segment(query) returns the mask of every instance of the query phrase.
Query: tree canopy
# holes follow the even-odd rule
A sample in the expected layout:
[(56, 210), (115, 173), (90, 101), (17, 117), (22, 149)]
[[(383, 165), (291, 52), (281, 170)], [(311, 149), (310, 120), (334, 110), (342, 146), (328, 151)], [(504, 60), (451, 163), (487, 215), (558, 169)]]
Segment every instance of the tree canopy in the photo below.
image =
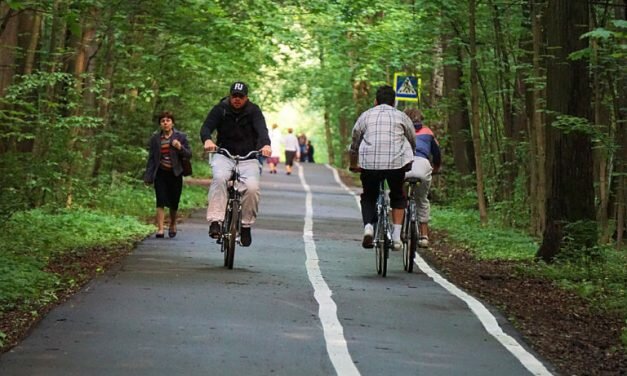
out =
[[(329, 163), (345, 166), (345, 150), (355, 118), (371, 104), (377, 86), (391, 83), (397, 71), (419, 77), (420, 103), (400, 103), (398, 107), (419, 106), (441, 142), (446, 158), (445, 174), (434, 185), (439, 200), (479, 208), (482, 222), (491, 214), (547, 240), (538, 256), (548, 260), (566, 248), (591, 247), (598, 242), (607, 243), (614, 231), (617, 245), (621, 245), (625, 224), (626, 169), (625, 94), (625, 1), (615, 0), (599, 3), (582, 0), (519, 0), (511, 1), (413, 0), (347, 1), (247, 0), (232, 2), (217, 0), (145, 0), (135, 1), (75, 0), (17, 1), (0, 1), (0, 170), (2, 219), (22, 210), (40, 207), (66, 207), (89, 201), (94, 188), (114, 182), (138, 180), (144, 165), (146, 140), (157, 128), (154, 115), (163, 110), (175, 111), (178, 126), (195, 139), (206, 112), (226, 94), (230, 83), (242, 79), (251, 86), (251, 98), (267, 113), (296, 98), (319, 119), (314, 128), (301, 131), (321, 136)], [(200, 156), (200, 142), (192, 146)], [(581, 78), (571, 87), (572, 76)]]

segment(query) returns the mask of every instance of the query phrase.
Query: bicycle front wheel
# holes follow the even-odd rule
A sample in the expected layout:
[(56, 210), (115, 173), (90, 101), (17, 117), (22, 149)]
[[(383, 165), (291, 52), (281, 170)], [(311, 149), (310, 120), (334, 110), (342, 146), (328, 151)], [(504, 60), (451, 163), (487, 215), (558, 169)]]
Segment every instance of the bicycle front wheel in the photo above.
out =
[(227, 239), (228, 237), (228, 244), (225, 250), (225, 266), (229, 269), (233, 269), (234, 261), (235, 250), (235, 246), (238, 228), (239, 219), (237, 210), (235, 210), (236, 204), (231, 213), (231, 217), (229, 225)]
[(230, 246), (230, 237), (228, 234), (228, 228), (230, 227), (231, 215), (231, 211), (230, 207), (227, 207), (224, 220), (222, 224), (220, 244), (221, 244), (221, 252), (223, 253), (224, 261), (225, 268), (228, 264), (228, 250)]

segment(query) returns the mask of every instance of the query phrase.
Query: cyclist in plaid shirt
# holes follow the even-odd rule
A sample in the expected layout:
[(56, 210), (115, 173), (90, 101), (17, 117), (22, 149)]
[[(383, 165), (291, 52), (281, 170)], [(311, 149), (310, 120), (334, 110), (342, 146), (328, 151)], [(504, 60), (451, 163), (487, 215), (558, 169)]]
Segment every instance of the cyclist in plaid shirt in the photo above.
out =
[(374, 107), (364, 112), (357, 120), (352, 131), (352, 142), (350, 147), (351, 159), (350, 171), (359, 171), (363, 189), (361, 197), (362, 217), (364, 225), (364, 235), (362, 243), (363, 248), (372, 248), (374, 231), (373, 224), (377, 221), (376, 214), (376, 200), (379, 193), (380, 182), (385, 179), (390, 190), (389, 196), (392, 209), (392, 216), (394, 249), (399, 250), (402, 246), (400, 235), (406, 198), (404, 194), (403, 187), (405, 172), (411, 169), (416, 141), (413, 123), (405, 113), (394, 108), (395, 92), (391, 86), (386, 85), (378, 88)]

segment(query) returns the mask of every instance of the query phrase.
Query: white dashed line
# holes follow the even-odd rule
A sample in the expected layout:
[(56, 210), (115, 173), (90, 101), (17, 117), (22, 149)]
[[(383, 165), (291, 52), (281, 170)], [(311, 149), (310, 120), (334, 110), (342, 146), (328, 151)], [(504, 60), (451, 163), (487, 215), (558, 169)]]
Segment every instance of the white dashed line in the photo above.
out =
[(319, 268), (319, 260), (313, 236), (313, 216), (312, 195), (311, 190), (304, 177), (302, 166), (298, 165), (300, 181), (306, 193), (306, 211), (303, 235), (306, 257), (306, 268), (309, 279), (314, 289), (314, 296), (319, 305), (319, 316), (323, 329), (326, 346), (329, 357), (338, 375), (360, 375), (350, 355), (344, 335), (343, 328), (337, 316), (337, 307), (332, 298), (332, 292), (326, 283)]

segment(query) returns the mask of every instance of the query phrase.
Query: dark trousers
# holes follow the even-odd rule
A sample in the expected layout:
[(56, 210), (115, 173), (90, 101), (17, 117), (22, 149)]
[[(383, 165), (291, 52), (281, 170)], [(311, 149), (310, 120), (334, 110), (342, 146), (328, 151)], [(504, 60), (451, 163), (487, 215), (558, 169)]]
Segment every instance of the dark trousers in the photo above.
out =
[(293, 166), (293, 162), (295, 158), (296, 154), (296, 151), (285, 151), (286, 165), (287, 166)]
[(182, 191), (183, 179), (182, 175), (176, 177), (173, 172), (160, 169), (157, 172), (154, 184), (156, 199), (156, 207), (161, 208), (168, 207), (172, 210), (178, 210), (180, 198)]
[(407, 202), (403, 188), (403, 184), (405, 175), (405, 171), (403, 168), (394, 170), (362, 170), (360, 177), (362, 183), (363, 191), (361, 195), (361, 199), (362, 217), (364, 224), (373, 223), (377, 222), (376, 203), (379, 192), (381, 181), (386, 180), (390, 190), (389, 195), (391, 208), (401, 209), (405, 208)]

